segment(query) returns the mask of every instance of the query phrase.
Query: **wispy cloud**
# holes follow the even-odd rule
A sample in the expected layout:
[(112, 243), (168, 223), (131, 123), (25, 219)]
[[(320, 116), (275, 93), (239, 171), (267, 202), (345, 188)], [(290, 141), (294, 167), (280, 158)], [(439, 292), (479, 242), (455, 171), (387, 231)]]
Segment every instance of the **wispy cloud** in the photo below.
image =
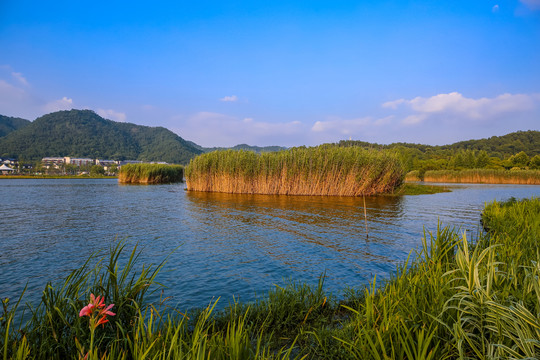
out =
[(118, 112), (112, 109), (101, 109), (101, 108), (96, 110), (96, 113), (102, 117), (108, 119), (120, 122), (125, 122), (127, 117), (126, 114), (122, 112)]
[(21, 84), (25, 86), (27, 86), (29, 85), (27, 80), (26, 79), (22, 74), (23, 73), (16, 72), (12, 72), (11, 75)]
[(492, 12), (493, 12), (495, 13), (499, 11), (499, 5), (497, 4), (492, 7)]
[(533, 10), (540, 10), (540, 0), (520, 0), (520, 2), (530, 9)]
[(43, 110), (45, 113), (49, 113), (64, 110), (69, 110), (73, 108), (74, 104), (73, 105), (73, 100), (70, 98), (64, 97), (61, 99), (55, 100), (48, 103), (43, 106)]
[(354, 119), (344, 119), (337, 117), (331, 117), (325, 121), (316, 121), (310, 129), (314, 132), (335, 133), (340, 134), (346, 136), (359, 133), (372, 123), (373, 121), (371, 117), (358, 118)]
[(238, 97), (236, 95), (232, 95), (230, 96), (226, 96), (222, 98), (219, 99), (220, 101), (225, 102), (234, 102), (238, 101)]
[(241, 143), (245, 143), (261, 145), (281, 145), (288, 143), (303, 136), (307, 131), (306, 127), (299, 121), (283, 122), (271, 122), (259, 121), (250, 117), (239, 117), (213, 112), (202, 111), (185, 117), (177, 117), (173, 120), (179, 125), (174, 126), (175, 131), (183, 137), (204, 146), (233, 146)]

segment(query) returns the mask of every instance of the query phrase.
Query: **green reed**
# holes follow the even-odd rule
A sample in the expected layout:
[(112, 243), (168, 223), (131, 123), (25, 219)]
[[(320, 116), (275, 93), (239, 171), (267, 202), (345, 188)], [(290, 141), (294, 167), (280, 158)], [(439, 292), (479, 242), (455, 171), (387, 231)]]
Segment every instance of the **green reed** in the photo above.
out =
[(341, 147), (330, 145), (323, 145), (315, 147), (301, 147), (278, 152), (258, 154), (248, 151), (217, 151), (201, 155), (191, 160), (186, 170), (187, 190), (241, 193), (307, 195), (327, 195), (350, 196), (368, 195), (391, 191), (402, 183), (402, 167), (397, 155), (388, 151), (368, 150), (358, 147)]
[(150, 164), (144, 163), (142, 164), (129, 164), (123, 165), (120, 169), (118, 178), (120, 183), (147, 184), (157, 184), (164, 183), (183, 182), (184, 169), (182, 165)]
[(199, 311), (184, 314), (163, 304), (148, 304), (144, 295), (156, 287), (155, 279), (163, 264), (136, 271), (137, 249), (131, 252), (123, 267), (118, 266), (125, 244), (120, 243), (107, 258), (92, 257), (60, 285), (48, 284), (39, 305), (30, 309), (32, 316), (27, 324), (18, 324), (14, 321), (18, 303), (4, 300), (0, 323), (0, 348), (4, 359), (55, 359), (80, 357), (89, 346), (88, 322), (77, 313), (86, 304), (89, 292), (104, 295), (108, 303), (114, 303), (117, 315), (108, 323), (96, 330), (96, 353), (103, 359), (389, 359), (481, 359), (540, 358), (540, 250), (538, 242), (540, 231), (540, 199), (487, 203), (481, 219), (488, 233), (473, 240), (453, 229), (439, 226), (435, 233), (425, 233), (421, 246), (385, 281), (373, 281), (367, 286), (350, 289), (341, 301), (324, 292), (324, 275), (315, 287), (292, 282), (282, 288), (277, 286), (252, 304), (233, 303), (216, 312), (217, 299)]

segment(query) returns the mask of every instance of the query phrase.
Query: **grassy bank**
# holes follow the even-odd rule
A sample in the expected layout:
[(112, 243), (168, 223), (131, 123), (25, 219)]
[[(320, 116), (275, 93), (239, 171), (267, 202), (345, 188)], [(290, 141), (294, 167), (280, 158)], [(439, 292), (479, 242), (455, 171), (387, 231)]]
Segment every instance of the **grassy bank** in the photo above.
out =
[[(426, 234), (423, 244), (407, 263), (399, 266), (391, 278), (372, 282), (369, 286), (352, 289), (339, 301), (324, 291), (324, 276), (316, 287), (293, 283), (285, 287), (277, 287), (254, 304), (236, 304), (216, 313), (213, 302), (206, 309), (186, 315), (160, 304), (148, 304), (145, 299), (147, 292), (156, 289), (155, 279), (161, 267), (146, 267), (136, 272), (136, 249), (131, 253), (125, 267), (120, 269), (117, 263), (125, 248), (121, 243), (97, 267), (89, 267), (90, 261), (72, 273), (63, 285), (45, 287), (41, 304), (32, 310), (31, 321), (20, 326), (15, 320), (16, 301), (3, 301), (3, 312), (0, 324), (0, 348), (4, 358), (64, 359), (82, 357), (91, 351), (89, 358), (118, 359), (404, 359), (483, 359), (540, 358), (540, 260), (540, 198), (528, 200), (490, 203), (483, 211), (482, 221), (489, 234), (473, 240), (451, 229), (440, 227), (435, 234)], [(88, 302), (90, 293), (103, 295), (115, 314), (106, 318), (110, 321), (96, 328), (93, 337), (88, 317), (78, 314)]]
[(360, 196), (393, 191), (392, 190), (402, 182), (402, 167), (397, 157), (392, 153), (386, 151), (368, 150), (357, 147), (341, 147), (325, 145), (311, 148), (295, 148), (279, 152), (258, 154), (247, 151), (217, 151), (199, 156), (192, 160), (186, 169), (187, 190), (234, 193), (261, 194), (310, 195)]
[(98, 176), (88, 175), (0, 175), (0, 180), (3, 179), (109, 179), (118, 178), (115, 176), (108, 176), (102, 175)]
[(466, 183), (479, 183), (502, 184), (540, 185), (540, 170), (502, 170), (480, 169), (468, 169), (466, 170), (438, 170), (426, 171), (422, 173), (418, 171), (413, 171), (407, 174), (405, 178), (406, 181), (418, 181), (420, 180), (428, 182)]
[(139, 184), (156, 184), (165, 183), (182, 182), (184, 169), (181, 165), (148, 164), (128, 164), (122, 166), (119, 171), (118, 179), (120, 183)]
[(404, 183), (396, 189), (393, 193), (387, 194), (392, 196), (415, 195), (425, 195), (441, 193), (446, 192), (451, 192), (451, 190), (444, 186), (431, 185), (410, 183)]

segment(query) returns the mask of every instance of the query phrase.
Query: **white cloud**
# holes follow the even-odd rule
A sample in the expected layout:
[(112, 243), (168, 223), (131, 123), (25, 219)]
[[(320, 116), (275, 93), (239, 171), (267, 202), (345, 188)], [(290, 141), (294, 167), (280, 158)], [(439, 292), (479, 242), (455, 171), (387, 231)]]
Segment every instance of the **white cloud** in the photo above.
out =
[(497, 4), (492, 7), (492, 12), (493, 12), (495, 13), (499, 11), (499, 5)]
[(97, 109), (96, 112), (99, 115), (104, 118), (120, 122), (125, 122), (127, 117), (125, 113), (114, 111), (116, 110), (108, 109)]
[(405, 117), (402, 123), (408, 125), (412, 125), (422, 123), (432, 117), (438, 116), (442, 116), (447, 119), (485, 120), (490, 119), (511, 113), (525, 112), (535, 109), (540, 103), (540, 94), (503, 94), (493, 98), (487, 98), (485, 97), (476, 99), (468, 98), (457, 92), (445, 94), (439, 94), (428, 98), (422, 97), (417, 97), (411, 100), (401, 99), (384, 103), (382, 106), (396, 110), (400, 107), (404, 107), (408, 110), (412, 110), (414, 112)]
[(222, 98), (218, 99), (221, 101), (224, 102), (234, 102), (238, 101), (238, 97), (235, 95), (231, 95), (233, 96), (226, 96)]
[(295, 140), (295, 143), (308, 132), (304, 125), (298, 121), (284, 122), (280, 122), (276, 123), (272, 122), (259, 121), (250, 117), (241, 118), (214, 112), (207, 112), (203, 111), (186, 117), (177, 117), (173, 119), (178, 125), (174, 127), (176, 132), (184, 138), (189, 139), (203, 146), (232, 146), (243, 143), (262, 145), (282, 145), (289, 144)]
[(71, 110), (73, 107), (73, 101), (71, 98), (63, 97), (63, 98), (58, 100), (52, 101), (48, 103), (43, 106), (43, 110), (45, 113), (49, 113), (64, 110)]
[(530, 9), (533, 10), (540, 10), (540, 0), (520, 0), (521, 4), (522, 3)]
[(346, 136), (353, 134), (358, 133), (368, 126), (372, 123), (372, 119), (370, 117), (351, 119), (342, 119), (338, 117), (332, 117), (325, 121), (316, 121), (311, 130), (315, 132), (331, 132), (339, 134)]
[(146, 104), (141, 106), (141, 109), (145, 111), (151, 111), (156, 109), (156, 107), (152, 105), (148, 104)]

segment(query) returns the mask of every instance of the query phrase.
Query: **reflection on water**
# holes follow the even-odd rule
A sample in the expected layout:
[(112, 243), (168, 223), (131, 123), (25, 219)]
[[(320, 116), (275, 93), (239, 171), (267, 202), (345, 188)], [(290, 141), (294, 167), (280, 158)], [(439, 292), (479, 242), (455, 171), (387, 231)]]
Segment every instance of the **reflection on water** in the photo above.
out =
[(480, 212), (485, 202), (498, 198), (539, 196), (540, 186), (490, 185), (455, 186), (453, 192), (430, 195), (394, 197), (369, 197), (365, 198), (369, 237), (366, 236), (363, 198), (250, 195), (186, 192), (182, 185), (132, 186), (119, 186), (115, 180), (78, 180), (2, 180), (3, 205), (0, 211), (0, 297), (16, 297), (28, 282), (30, 299), (38, 300), (40, 291), (48, 280), (57, 281), (76, 268), (94, 251), (107, 249), (118, 238), (128, 237), (130, 244), (138, 243), (143, 250), (141, 262), (158, 264), (176, 248), (180, 246), (170, 257), (159, 279), (166, 286), (165, 295), (172, 297), (172, 304), (185, 308), (207, 305), (213, 297), (222, 296), (222, 305), (232, 300), (233, 295), (245, 301), (253, 300), (257, 294), (263, 294), (275, 284), (283, 284), (285, 278), (315, 283), (321, 274), (326, 273), (328, 290), (337, 293), (346, 287), (366, 284), (374, 275), (386, 277), (420, 244), (424, 224), (430, 230), (436, 230), (437, 222), (473, 232), (478, 230)]

